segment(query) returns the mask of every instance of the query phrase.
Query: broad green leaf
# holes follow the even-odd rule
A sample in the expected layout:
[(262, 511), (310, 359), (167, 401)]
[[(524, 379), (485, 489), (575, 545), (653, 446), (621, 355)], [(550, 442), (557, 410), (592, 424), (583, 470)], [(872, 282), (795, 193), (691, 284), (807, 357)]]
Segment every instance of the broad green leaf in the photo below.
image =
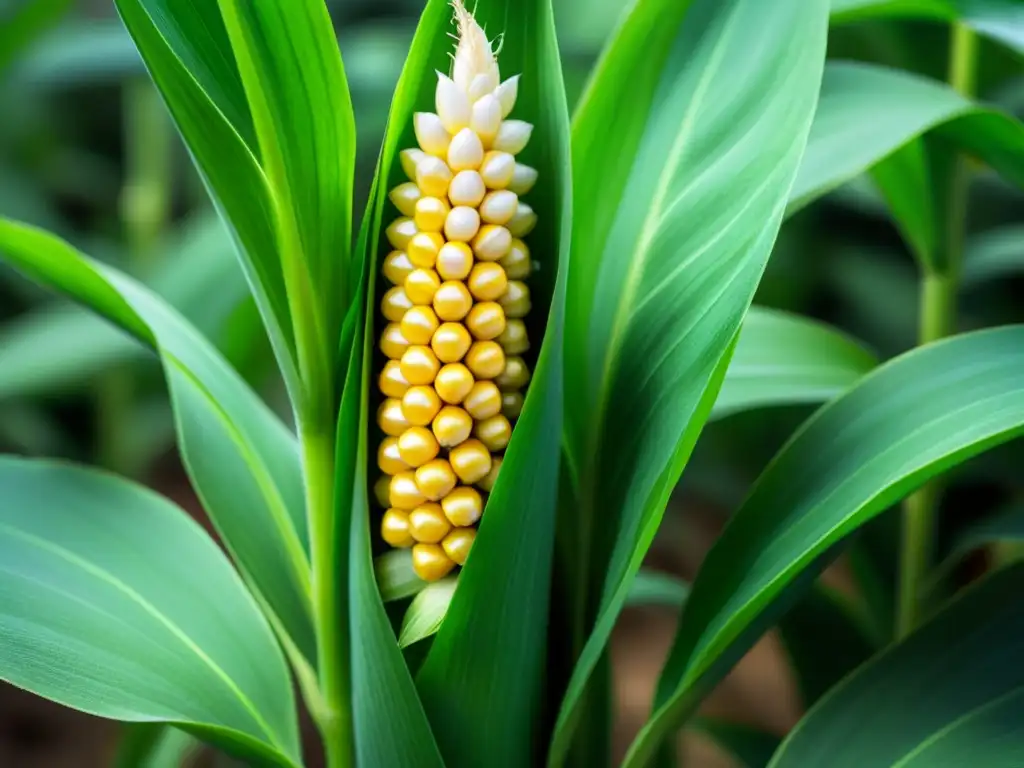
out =
[(253, 120), (219, 8), (215, 2), (182, 3), (171, 0), (115, 0), (118, 10), (191, 153), (198, 170), (236, 244), (246, 276), (261, 311), (286, 383), (295, 397), (301, 391), (298, 379), (296, 342), (276, 234), (273, 189), (263, 168)]
[(194, 736), (180, 729), (158, 723), (124, 723), (119, 737), (117, 749), (112, 768), (185, 768), (188, 760), (202, 749), (202, 744)]
[[(971, 102), (948, 86), (926, 78), (874, 65), (849, 62), (832, 62), (825, 69), (820, 102), (799, 174), (793, 188), (789, 212), (793, 212), (862, 173), (924, 133), (930, 132), (977, 156), (1016, 185), (1024, 186), (1024, 126), (1009, 114)], [(916, 235), (917, 242), (929, 242), (925, 235)], [(927, 222), (927, 216), (919, 216), (920, 221)]]
[(596, 623), (576, 667), (560, 712), (550, 758), (552, 766), (564, 761), (587, 681), (600, 657), (674, 487), (717, 395), (737, 334), (770, 254), (807, 138), (820, 87), (826, 37), (827, 1), (787, 0), (766, 4), (757, 0), (641, 0), (634, 5), (601, 60), (573, 121), (574, 205), (572, 263), (567, 294), (566, 349), (572, 351), (566, 369), (568, 455), (579, 492), (579, 583), (574, 585)]
[(709, 718), (697, 718), (692, 725), (693, 729), (707, 737), (734, 759), (741, 768), (763, 768), (767, 766), (780, 742), (780, 737), (756, 729), (747, 725)]
[(356, 288), (349, 262), (355, 146), (355, 121), (342, 63), (328, 10), (323, 0), (291, 0), (287, 3), (240, 0), (218, 0), (250, 109), (258, 145), (260, 163), (267, 180), (277, 236), (276, 243), (291, 310), (303, 384), (313, 391), (306, 393), (318, 410), (309, 416), (323, 418), (332, 415), (336, 397), (333, 380), (337, 359), (318, 360), (317, 353), (332, 349), (340, 335), (343, 318)]
[(979, 33), (990, 37), (1018, 52), (1024, 53), (1024, 7), (1016, 0), (831, 0), (832, 9), (831, 20), (833, 25), (877, 18), (900, 18), (923, 19), (944, 22), (962, 21)]
[(15, 0), (13, 8), (0, 8), (0, 75), (24, 52), (31, 47), (42, 34), (62, 19), (72, 5), (72, 0)]
[(773, 768), (798, 768), (826, 764), (832, 768), (861, 768), (865, 766), (898, 766), (902, 768), (934, 768), (938, 766), (1016, 766), (1024, 761), (1020, 714), (1024, 701), (1024, 669), (1019, 663), (1024, 604), (1020, 597), (1024, 584), (1024, 566), (1018, 564), (990, 576), (966, 591), (904, 641), (870, 661), (818, 703), (787, 737), (770, 763)]
[[(79, 385), (100, 372), (123, 363), (146, 360), (152, 357), (145, 347), (100, 317), (77, 305), (46, 305), (13, 320), (0, 329), (0, 398), (49, 392)], [(237, 264), (230, 239), (219, 218), (204, 216), (189, 224), (157, 257), (158, 266), (147, 282), (150, 287), (189, 320), (208, 338), (217, 339), (227, 318), (249, 294), (243, 275)]]
[[(491, 0), (476, 7), (478, 21), (491, 36), (501, 34), (499, 65), (504, 78), (520, 73), (517, 102), (511, 116), (534, 124), (531, 141), (518, 157), (539, 171), (539, 182), (525, 197), (539, 217), (536, 229), (525, 238), (538, 268), (529, 282), (533, 307), (527, 322), (534, 354), (526, 357), (533, 374), (494, 488), (489, 495), (471, 555), (459, 577), (459, 583), (445, 619), (418, 674), (417, 685), (447, 765), (456, 768), (467, 766), (523, 766), (537, 761), (548, 733), (542, 718), (547, 710), (547, 636), (558, 492), (563, 400), (563, 323), (572, 209), (568, 112), (550, 0)], [(414, 100), (420, 110), (430, 105), (437, 80), (432, 69), (447, 71), (450, 46), (439, 27), (425, 79)], [(410, 114), (405, 113), (398, 124), (408, 130)]]
[(113, 476), (60, 463), (7, 457), (0, 459), (0, 635), (0, 678), (70, 707), (104, 717), (135, 722), (165, 722), (178, 725), (267, 764), (296, 767), (300, 762), (297, 717), (288, 670), (266, 620), (219, 548), (184, 511), (149, 490)]
[(711, 415), (713, 420), (730, 414), (763, 406), (825, 402), (843, 392), (877, 364), (875, 356), (856, 340), (820, 322), (780, 311), (755, 306), (746, 314), (736, 348)]
[(941, 583), (969, 553), (983, 547), (993, 545), (1007, 545), (1019, 547), (1024, 541), (1024, 506), (1015, 503), (997, 513), (963, 529), (954, 537), (942, 558), (942, 562), (936, 567), (931, 575), (931, 583), (933, 587)]
[(377, 557), (374, 562), (375, 574), (382, 598), (386, 602), (402, 599), (416, 594), (426, 586), (427, 582), (422, 581), (413, 570), (410, 550), (398, 549), (391, 550)]
[(832, 589), (819, 584), (805, 595), (779, 621), (780, 636), (795, 673), (804, 707), (811, 706), (844, 677), (866, 661), (876, 650), (869, 636), (864, 619), (850, 598)]
[(0, 253), (29, 277), (84, 304), (158, 351), (175, 411), (180, 453), (200, 499), (240, 568), (306, 660), (315, 659), (302, 474), (295, 438), (210, 344), (173, 309), (139, 283), (108, 266), (89, 260), (64, 242), (37, 229), (0, 219)]
[(458, 577), (450, 576), (437, 582), (426, 585), (411, 602), (404, 616), (399, 636), (399, 645), (404, 648), (433, 635), (438, 631), (444, 619), (458, 583)]
[(1012, 326), (962, 335), (915, 350), (879, 367), (843, 396), (818, 411), (776, 456), (705, 559), (680, 622), (680, 630), (659, 682), (655, 713), (634, 743), (628, 764), (636, 765), (693, 711), (705, 693), (812, 582), (816, 574), (835, 556), (844, 538), (939, 473), (1024, 431), (1024, 385), (1019, 374), (1024, 361), (1024, 327)]
[(961, 278), (963, 288), (974, 288), (988, 281), (1010, 276), (1024, 272), (1024, 226), (1016, 225), (1008, 225), (978, 235), (968, 241), (965, 245), (964, 259)]

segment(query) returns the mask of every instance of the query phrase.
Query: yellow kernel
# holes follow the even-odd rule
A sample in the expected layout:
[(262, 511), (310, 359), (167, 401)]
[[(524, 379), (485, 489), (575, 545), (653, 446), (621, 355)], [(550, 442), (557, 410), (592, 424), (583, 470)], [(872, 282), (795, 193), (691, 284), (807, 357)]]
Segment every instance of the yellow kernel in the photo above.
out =
[(473, 250), (477, 258), (482, 261), (496, 261), (502, 258), (508, 253), (512, 243), (512, 236), (504, 226), (488, 224), (482, 227), (472, 243)]
[(418, 163), (416, 170), (416, 183), (423, 194), (434, 197), (441, 198), (446, 196), (452, 177), (452, 172), (444, 161), (437, 157), (427, 156)]
[(473, 268), (467, 282), (468, 287), (472, 295), (479, 301), (492, 301), (501, 297), (505, 292), (508, 282), (503, 268), (498, 263), (477, 263)]
[(416, 345), (408, 348), (401, 358), (400, 367), (402, 375), (410, 385), (419, 386), (432, 384), (440, 367), (440, 363), (431, 348), (423, 345)]
[(411, 468), (419, 467), (437, 457), (439, 450), (439, 445), (431, 430), (424, 427), (414, 426), (406, 430), (398, 439), (398, 448), (401, 460)]
[(417, 268), (410, 273), (404, 284), (405, 291), (414, 305), (430, 305), (441, 282), (436, 272), (431, 269)]
[(432, 501), (438, 501), (447, 494), (455, 487), (457, 480), (455, 473), (447, 460), (443, 459), (434, 459), (416, 470), (416, 482), (422, 493)]
[(381, 372), (379, 379), (379, 389), (387, 398), (401, 398), (410, 385), (405, 379), (401, 372), (400, 363), (396, 360), (391, 359), (386, 362), (384, 367)]
[(440, 502), (445, 515), (452, 524), (457, 527), (467, 527), (474, 524), (480, 519), (483, 509), (482, 497), (476, 489), (466, 486), (462, 486), (453, 490)]
[(486, 192), (486, 186), (479, 172), (475, 170), (463, 170), (456, 174), (449, 185), (448, 196), (452, 205), (476, 208), (483, 199)]
[(501, 344), (507, 355), (519, 355), (529, 350), (530, 346), (525, 323), (520, 319), (511, 319), (506, 322), (504, 331), (497, 337), (497, 341)]
[(438, 253), (435, 267), (440, 277), (445, 280), (463, 280), (468, 276), (473, 265), (473, 252), (468, 244), (461, 242), (447, 242)]
[(496, 384), (491, 381), (477, 381), (464, 400), (463, 406), (474, 419), (481, 420), (496, 416), (501, 410), (501, 394)]
[(465, 357), (465, 363), (477, 379), (492, 379), (496, 377), (504, 370), (505, 362), (505, 355), (500, 345), (493, 341), (476, 341), (471, 346)]
[(434, 333), (439, 326), (438, 318), (432, 309), (428, 306), (413, 306), (404, 313), (400, 323), (403, 336), (413, 345), (426, 345), (430, 343)]
[(401, 458), (398, 447), (398, 438), (393, 436), (388, 436), (382, 440), (378, 449), (378, 467), (386, 474), (394, 475), (411, 468)]
[(487, 476), (477, 483), (478, 487), (487, 492), (491, 492), (498, 475), (503, 459), (500, 457), (495, 457), (493, 460), (491, 469)]
[(403, 150), (399, 153), (401, 166), (405, 174), (411, 181), (415, 182), (416, 178), (416, 170), (419, 163), (428, 156), (420, 148), (410, 148)]
[[(451, 140), (450, 134), (446, 131), (440, 118), (437, 114), (426, 112), (414, 113), (414, 130), (417, 141), (422, 150), (430, 155), (441, 157), (445, 155)], [(425, 161), (421, 160), (420, 164)]]
[(390, 483), (389, 494), (390, 506), (402, 510), (412, 510), (426, 501), (415, 481), (415, 475), (411, 470), (393, 476)]
[(408, 424), (415, 426), (425, 426), (431, 423), (441, 408), (440, 398), (431, 386), (423, 385), (417, 385), (410, 388), (403, 397), (401, 402), (402, 412)]
[(398, 250), (404, 250), (417, 231), (414, 221), (408, 217), (399, 217), (392, 222), (385, 230), (386, 237), (393, 247)]
[(524, 360), (518, 356), (511, 356), (506, 358), (505, 370), (495, 379), (495, 383), (503, 390), (519, 390), (525, 387), (529, 381), (530, 377), (530, 372)]
[(450, 207), (446, 201), (440, 198), (430, 197), (422, 197), (415, 203), (414, 212), (414, 221), (420, 232), (440, 232), (444, 225)]
[(476, 530), (473, 528), (455, 528), (446, 536), (442, 543), (442, 547), (449, 558), (459, 565), (464, 565), (475, 540)]
[(504, 392), (502, 395), (502, 412), (508, 419), (512, 420), (516, 419), (520, 416), (523, 405), (523, 397), (522, 392), (514, 391), (512, 392)]
[(468, 350), (472, 342), (469, 332), (461, 323), (453, 322), (445, 322), (436, 331), (431, 341), (431, 347), (441, 363), (454, 363), (460, 361)]
[(510, 232), (514, 237), (521, 238), (529, 234), (534, 228), (537, 222), (537, 215), (529, 205), (520, 201), (517, 205), (516, 210), (511, 219), (507, 222), (507, 226)]
[(378, 408), (377, 419), (378, 424), (383, 432), (387, 435), (396, 437), (400, 435), (408, 428), (409, 424), (403, 413), (401, 400), (393, 398), (386, 398)]
[(381, 336), (379, 347), (382, 353), (388, 358), (393, 360), (401, 358), (409, 346), (409, 342), (402, 335), (399, 323), (389, 323), (384, 330)]
[(508, 419), (504, 414), (499, 414), (479, 422), (475, 425), (474, 433), (477, 438), (492, 451), (501, 451), (506, 447), (510, 439), (512, 428)]
[(391, 201), (403, 216), (413, 217), (415, 211), (417, 202), (421, 197), (421, 193), (417, 185), (411, 181), (400, 184), (390, 191), (389, 196)]
[(504, 295), (499, 298), (499, 302), (505, 311), (506, 317), (511, 318), (521, 318), (526, 316), (531, 308), (531, 300), (528, 286), (520, 280), (510, 280)]
[(506, 326), (504, 311), (500, 305), (492, 301), (483, 301), (474, 305), (465, 319), (466, 326), (475, 338), (485, 340), (497, 338), (502, 334)]
[(416, 508), (408, 514), (409, 532), (416, 542), (434, 544), (441, 542), (451, 530), (452, 526), (445, 516), (440, 505), (436, 503), (427, 503)]
[(381, 523), (381, 537), (389, 545), (396, 548), (404, 548), (411, 547), (415, 542), (410, 532), (410, 519), (406, 511), (395, 508), (388, 508), (383, 517)]
[(473, 170), (478, 169), (484, 158), (484, 148), (479, 135), (468, 126), (459, 131), (452, 139), (447, 151), (447, 159), (449, 167), (454, 171)]
[(531, 270), (530, 251), (521, 239), (511, 239), (510, 247), (506, 255), (502, 257), (500, 263), (505, 270), (508, 278), (521, 280), (529, 277)]
[(457, 321), (464, 318), (473, 305), (473, 299), (465, 284), (459, 281), (447, 281), (438, 288), (433, 296), (433, 307), (438, 317), (445, 321)]
[(480, 218), (477, 209), (466, 206), (456, 206), (449, 212), (444, 225), (444, 233), (446, 238), (451, 241), (462, 241), (467, 242), (473, 239), (480, 227)]
[(382, 271), (387, 280), (393, 284), (398, 286), (403, 285), (408, 275), (412, 272), (414, 268), (407, 255), (404, 251), (399, 251), (395, 250), (390, 252), (384, 259)]
[(382, 313), (387, 320), (391, 322), (400, 322), (408, 309), (410, 309), (413, 305), (403, 287), (396, 286), (391, 288), (384, 294), (381, 304), (381, 309)]
[(412, 547), (412, 560), (413, 568), (418, 577), (424, 581), (433, 582), (440, 580), (454, 568), (455, 563), (445, 552), (442, 547), (436, 544), (422, 544), (418, 543)]
[(420, 231), (410, 241), (407, 247), (407, 251), (410, 262), (416, 267), (430, 269), (434, 267), (438, 253), (445, 242), (439, 231)]
[(490, 471), (492, 463), (492, 454), (483, 443), (475, 439), (469, 439), (451, 450), (449, 457), (450, 465), (461, 482), (467, 485), (475, 483), (484, 478)]
[(378, 505), (383, 508), (389, 508), (389, 499), (391, 476), (385, 475), (381, 475), (375, 482), (373, 488), (374, 495)]
[(432, 431), (441, 446), (447, 448), (453, 447), (468, 439), (472, 431), (473, 421), (469, 414), (461, 408), (451, 405), (442, 407), (432, 424)]
[(511, 220), (516, 211), (518, 200), (517, 194), (508, 190), (497, 190), (488, 193), (479, 206), (479, 212), (481, 220), (490, 224), (503, 225)]
[(506, 152), (492, 150), (485, 154), (480, 170), (480, 174), (486, 186), (491, 189), (502, 189), (508, 186), (513, 177), (516, 163), (514, 156)]
[(473, 376), (466, 366), (457, 362), (444, 365), (439, 371), (434, 382), (434, 388), (442, 400), (449, 404), (460, 404), (471, 390), (474, 384)]

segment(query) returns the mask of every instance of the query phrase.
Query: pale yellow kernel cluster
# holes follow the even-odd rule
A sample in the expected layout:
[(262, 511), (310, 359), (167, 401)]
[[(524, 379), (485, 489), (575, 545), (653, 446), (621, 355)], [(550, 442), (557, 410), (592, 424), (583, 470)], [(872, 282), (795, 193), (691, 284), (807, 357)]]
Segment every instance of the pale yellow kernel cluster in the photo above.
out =
[(532, 269), (529, 250), (523, 239), (534, 227), (537, 215), (520, 198), (534, 186), (538, 172), (515, 159), (529, 141), (532, 125), (508, 118), (517, 99), (518, 75), (502, 82), (488, 38), (460, 3), (454, 2), (460, 35), (450, 78), (438, 72), (435, 113), (417, 113), (413, 119), (418, 148), (405, 149), (399, 157), (408, 181), (395, 187), (388, 195), (400, 214), (385, 230), (391, 248), (381, 270), (389, 285), (380, 303), (385, 323), (378, 346), (387, 360), (379, 374), (380, 404), (376, 420), (383, 434), (376, 457), (382, 475), (374, 488), (384, 510), (380, 536), (393, 548), (412, 548), (413, 567), (422, 580), (435, 581), (466, 562), (488, 494), (494, 483), (531, 375), (522, 356), (530, 347), (524, 320), (531, 306), (526, 280)]

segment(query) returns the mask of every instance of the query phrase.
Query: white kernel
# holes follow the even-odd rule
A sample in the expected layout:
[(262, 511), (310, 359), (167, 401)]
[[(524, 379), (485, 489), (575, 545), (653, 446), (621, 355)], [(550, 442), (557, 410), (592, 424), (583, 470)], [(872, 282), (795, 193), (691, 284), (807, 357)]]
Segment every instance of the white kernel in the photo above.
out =
[(501, 189), (507, 187), (513, 177), (516, 164), (515, 159), (512, 155), (506, 152), (491, 151), (486, 154), (480, 170), (481, 176), (487, 187), (491, 189)]
[(495, 90), (498, 86), (498, 75), (494, 72), (483, 72), (475, 75), (472, 80), (469, 86), (468, 91), (469, 101), (474, 102)]
[(470, 100), (464, 90), (456, 85), (454, 81), (442, 73), (437, 72), (438, 80), (435, 95), (435, 102), (438, 116), (447, 133), (453, 135), (469, 125), (471, 112)]
[(491, 224), (506, 224), (516, 214), (518, 199), (516, 194), (508, 190), (497, 190), (488, 193), (479, 206), (479, 213), (482, 221)]
[(503, 151), (515, 155), (522, 151), (529, 141), (533, 128), (532, 124), (519, 120), (505, 120), (501, 124), (492, 145), (493, 149)]
[(521, 238), (529, 234), (533, 229), (537, 221), (537, 215), (529, 205), (520, 201), (517, 205), (515, 213), (507, 225), (510, 232), (514, 237)]
[(532, 189), (538, 178), (538, 171), (534, 168), (523, 164), (517, 163), (515, 167), (511, 181), (507, 187), (518, 195), (523, 195), (527, 193)]
[(517, 98), (519, 75), (514, 75), (506, 80), (498, 86), (495, 93), (501, 106), (501, 117), (504, 119), (510, 114), (514, 107)]
[(472, 107), (472, 114), (470, 122), (470, 126), (484, 144), (489, 145), (495, 138), (498, 133), (502, 120), (500, 103), (495, 95), (488, 93), (475, 102)]
[(482, 261), (496, 261), (507, 255), (512, 245), (512, 235), (505, 226), (485, 226), (480, 232), (473, 242), (473, 250), (478, 259)]
[(388, 194), (391, 201), (400, 212), (405, 216), (413, 216), (415, 212), (415, 207), (416, 203), (422, 196), (418, 187), (414, 182), (407, 182), (397, 186)]
[(484, 158), (484, 149), (480, 137), (470, 128), (464, 128), (455, 135), (451, 142), (447, 152), (448, 164), (453, 171), (469, 170), (478, 169)]
[(414, 116), (414, 128), (417, 141), (421, 149), (428, 154), (442, 159), (446, 154), (451, 138), (450, 134), (446, 131), (439, 116), (433, 113), (418, 112)]
[(416, 182), (423, 194), (433, 197), (444, 197), (447, 193), (449, 184), (452, 179), (452, 173), (444, 161), (437, 157), (427, 156), (418, 164), (416, 174)]
[(420, 161), (427, 157), (426, 153), (417, 148), (411, 148), (400, 151), (400, 161), (404, 172), (409, 179), (415, 182), (416, 178), (416, 170)]
[(452, 204), (473, 207), (478, 206), (486, 193), (486, 187), (483, 179), (477, 170), (465, 170), (457, 173), (452, 180), (448, 192), (449, 198)]
[(456, 206), (449, 213), (445, 223), (445, 235), (448, 240), (469, 241), (474, 237), (479, 229), (480, 222), (479, 215), (476, 209), (465, 206)]

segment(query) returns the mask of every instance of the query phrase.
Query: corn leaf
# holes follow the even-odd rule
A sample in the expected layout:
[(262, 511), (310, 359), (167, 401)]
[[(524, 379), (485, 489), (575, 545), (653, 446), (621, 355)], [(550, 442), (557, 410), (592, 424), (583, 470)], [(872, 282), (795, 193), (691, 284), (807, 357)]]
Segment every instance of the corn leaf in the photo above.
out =
[(302, 477), (295, 438), (209, 343), (176, 312), (139, 283), (108, 266), (90, 260), (59, 239), (34, 228), (0, 219), (0, 250), (21, 272), (91, 308), (159, 352), (176, 417), (180, 451), (189, 476), (215, 526), (245, 575), (303, 658), (315, 660)]
[(1002, 43), (1015, 51), (1024, 53), (1024, 7), (1016, 0), (832, 0), (831, 24), (841, 24), (879, 18), (897, 18), (922, 19), (945, 22), (961, 21), (978, 32)]
[(955, 569), (968, 554), (984, 547), (993, 546), (1008, 546), (1017, 550), (1024, 542), (1024, 507), (1018, 501), (961, 530), (953, 537), (948, 546), (941, 554), (941, 561), (933, 570), (930, 581), (933, 588), (938, 586), (953, 573)]
[(426, 585), (411, 602), (404, 616), (399, 636), (399, 645), (404, 648), (429, 637), (437, 632), (447, 612), (458, 582), (457, 577), (450, 576), (437, 582)]
[(1024, 432), (1024, 390), (1019, 373), (1024, 361), (1024, 327), (1013, 326), (967, 334), (915, 350), (881, 366), (810, 419), (773, 460), (706, 558), (688, 599), (678, 634), (659, 683), (654, 714), (635, 741), (626, 765), (637, 765), (694, 710), (702, 697), (801, 593), (809, 589), (816, 574), (836, 555), (843, 538), (949, 467)]
[(1020, 712), (1024, 702), (1024, 668), (1019, 664), (1024, 607), (1020, 597), (1024, 584), (1024, 565), (1018, 564), (990, 576), (968, 590), (900, 644), (892, 647), (857, 671), (815, 706), (788, 736), (769, 765), (775, 768), (827, 765), (841, 768), (880, 765), (920, 768), (948, 765), (1011, 766), (1024, 762)]
[[(546, 734), (542, 719), (547, 710), (544, 685), (547, 678), (547, 641), (561, 448), (563, 387), (563, 322), (572, 207), (570, 186), (569, 121), (551, 0), (482, 2), (476, 10), (478, 20), (491, 35), (503, 34), (499, 62), (503, 75), (521, 74), (514, 116), (534, 124), (531, 141), (520, 157), (539, 171), (539, 182), (527, 197), (540, 222), (526, 240), (539, 267), (530, 283), (533, 308), (526, 322), (540, 354), (527, 359), (533, 370), (525, 401), (480, 525), (477, 537), (445, 619), (416, 680), (446, 763), (454, 768), (483, 765), (512, 767), (536, 763)], [(444, 71), (448, 62), (440, 58), (431, 60), (436, 68)]]
[(712, 741), (721, 749), (733, 758), (741, 768), (763, 768), (767, 766), (780, 742), (779, 737), (759, 730), (748, 725), (703, 717), (695, 720), (691, 728)]
[(829, 400), (843, 392), (877, 364), (877, 358), (861, 344), (847, 335), (820, 322), (777, 310), (754, 306), (746, 315), (736, 348), (711, 415), (712, 420), (742, 411), (768, 406), (817, 403)]
[(60, 463), (3, 457), (0, 462), (0, 618), (0, 678), (65, 705), (111, 719), (173, 723), (263, 764), (293, 767), (300, 763), (297, 717), (288, 670), (266, 620), (219, 548), (184, 511), (149, 490), (120, 478)]
[[(695, 0), (689, 3), (643, 0), (634, 5), (605, 53), (573, 122), (574, 207), (573, 260), (567, 295), (566, 349), (573, 351), (566, 367), (568, 453), (579, 490), (579, 568), (587, 577), (575, 585), (595, 622), (562, 704), (550, 758), (551, 765), (564, 760), (587, 680), (598, 662), (675, 483), (710, 412), (738, 332), (773, 245), (805, 144), (820, 86), (826, 34), (826, 1)], [(740, 69), (751, 77), (735, 78)]]

